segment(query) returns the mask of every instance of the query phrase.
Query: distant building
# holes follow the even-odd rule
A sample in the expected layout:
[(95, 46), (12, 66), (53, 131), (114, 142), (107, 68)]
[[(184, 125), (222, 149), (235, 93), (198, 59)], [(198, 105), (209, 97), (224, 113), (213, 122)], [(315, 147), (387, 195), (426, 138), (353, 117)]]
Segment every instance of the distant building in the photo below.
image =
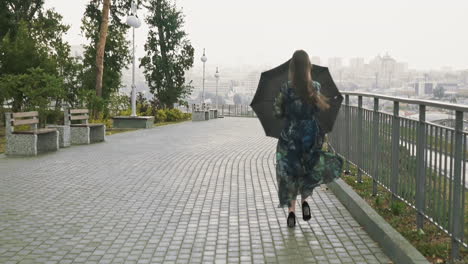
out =
[(436, 82), (428, 82), (420, 81), (418, 82), (414, 82), (409, 84), (410, 87), (413, 87), (415, 95), (419, 96), (432, 95), (433, 95), (433, 91), (437, 84)]
[(456, 95), (459, 90), (459, 87), (457, 83), (450, 83), (442, 82), (430, 81), (424, 82), (426, 81), (420, 81), (416, 82), (412, 82), (407, 86), (412, 87), (416, 95), (422, 96), (425, 95), (433, 95), (435, 89), (442, 87), (443, 88), (446, 95)]
[(317, 56), (312, 56), (311, 59), (311, 63), (317, 65), (321, 65), (321, 58)]
[(359, 87), (356, 83), (348, 81), (343, 81), (345, 82), (341, 82), (337, 83), (337, 85), (340, 90), (347, 91), (355, 91), (359, 89)]
[(364, 58), (356, 57), (358, 58), (351, 58), (349, 61), (349, 66), (350, 68), (359, 70), (364, 68), (365, 63), (364, 62)]
[(342, 64), (342, 58), (338, 57), (333, 57), (328, 59), (328, 66), (331, 70), (335, 71), (341, 69), (343, 65)]
[(404, 62), (398, 62), (392, 57), (387, 53), (386, 55), (382, 56), (379, 55), (372, 59), (367, 66), (367, 72), (374, 77), (375, 83), (379, 88), (399, 87), (403, 85), (402, 78), (408, 70), (408, 64)]
[(397, 62), (395, 66), (395, 72), (398, 74), (404, 73), (408, 71), (408, 63), (404, 62)]
[(429, 94), (433, 94), (434, 87), (434, 83), (430, 82), (426, 82), (425, 84), (424, 82), (424, 93), (428, 95)]
[(454, 92), (458, 91), (459, 86), (458, 85), (457, 83), (444, 83), (440, 82), (442, 83), (437, 83), (437, 87), (442, 87), (447, 92)]

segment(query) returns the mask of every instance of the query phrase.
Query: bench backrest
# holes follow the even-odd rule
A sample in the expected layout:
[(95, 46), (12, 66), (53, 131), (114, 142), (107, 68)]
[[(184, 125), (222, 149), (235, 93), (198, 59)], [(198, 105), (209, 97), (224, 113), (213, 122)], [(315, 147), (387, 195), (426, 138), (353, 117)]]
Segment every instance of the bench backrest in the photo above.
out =
[(212, 105), (203, 103), (201, 105), (199, 104), (193, 104), (192, 107), (192, 112), (197, 111), (206, 111), (211, 108), (209, 107)]
[(13, 113), (9, 112), (5, 113), (6, 119), (6, 129), (7, 133), (12, 133), (14, 132), (14, 128), (15, 126), (26, 125), (30, 125), (31, 129), (35, 131), (37, 131), (37, 125), (39, 121), (38, 117), (39, 115), (37, 111), (33, 111), (29, 112), (19, 112)]
[(65, 112), (65, 124), (66, 124), (70, 125), (72, 121), (81, 121), (81, 123), (86, 124), (88, 124), (89, 116), (89, 110), (87, 109), (66, 109)]

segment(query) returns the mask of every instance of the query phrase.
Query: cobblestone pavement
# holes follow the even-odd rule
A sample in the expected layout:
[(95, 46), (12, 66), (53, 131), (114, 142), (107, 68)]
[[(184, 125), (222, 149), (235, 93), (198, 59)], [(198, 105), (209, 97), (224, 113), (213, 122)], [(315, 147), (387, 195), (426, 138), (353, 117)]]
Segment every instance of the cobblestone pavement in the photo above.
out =
[(390, 263), (377, 244), (367, 235), (333, 194), (324, 187), (316, 189), (309, 203), (313, 214), (310, 222), (303, 222), (300, 210), (298, 225), (292, 230), (286, 226), (287, 209), (277, 208), (278, 202), (274, 165), (275, 139), (265, 137), (258, 120), (251, 118), (226, 118), (204, 122), (189, 122), (108, 136), (107, 142), (84, 146), (77, 146), (32, 158), (0, 158), (0, 263), (241, 263)]

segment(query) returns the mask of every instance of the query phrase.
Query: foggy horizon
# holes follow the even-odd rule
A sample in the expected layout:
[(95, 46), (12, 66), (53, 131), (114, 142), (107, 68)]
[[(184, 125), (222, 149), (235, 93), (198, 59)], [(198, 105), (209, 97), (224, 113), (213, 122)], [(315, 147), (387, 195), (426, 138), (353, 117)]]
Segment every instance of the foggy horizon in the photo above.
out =
[[(454, 0), (443, 3), (436, 1), (415, 1), (407, 2), (400, 0), (387, 3), (365, 0), (351, 3), (335, 0), (324, 3), (316, 1), (296, 1), (292, 3), (262, 0), (252, 2), (241, 0), (233, 2), (208, 0), (202, 1), (177, 0), (177, 7), (182, 8), (185, 16), (185, 29), (191, 42), (195, 49), (194, 68), (201, 67), (200, 58), (205, 47), (207, 58), (207, 68), (252, 66), (257, 67), (264, 65), (276, 66), (289, 59), (296, 49), (305, 49), (310, 57), (317, 56), (321, 58), (321, 64), (326, 65), (330, 57), (341, 57), (345, 66), (349, 64), (349, 59), (357, 57), (363, 58), (367, 64), (374, 56), (388, 54), (398, 61), (408, 63), (409, 69), (420, 70), (439, 70), (444, 67), (449, 67), (453, 70), (468, 70), (468, 53), (465, 49), (468, 45), (468, 34), (464, 34), (463, 25), (468, 25), (468, 1)], [(56, 0), (45, 0), (46, 8), (53, 8), (63, 16), (64, 23), (72, 26), (65, 38), (71, 45), (80, 45), (88, 42), (80, 33), (81, 20), (87, 0), (77, 0), (72, 2)], [(136, 30), (136, 58), (141, 58), (144, 54), (143, 46), (149, 29), (144, 21), (142, 27)], [(138, 15), (142, 19), (145, 15), (140, 8)], [(130, 30), (127, 39), (131, 40)]]

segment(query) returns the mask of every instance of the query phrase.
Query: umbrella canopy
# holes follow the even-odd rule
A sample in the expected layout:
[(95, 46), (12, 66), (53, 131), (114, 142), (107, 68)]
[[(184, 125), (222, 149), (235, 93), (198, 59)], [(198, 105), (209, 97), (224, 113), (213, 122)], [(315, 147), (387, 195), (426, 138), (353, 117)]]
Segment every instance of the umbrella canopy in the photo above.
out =
[[(267, 136), (278, 138), (285, 124), (285, 120), (277, 119), (274, 115), (273, 107), (274, 101), (279, 93), (281, 85), (288, 80), (289, 60), (278, 67), (262, 73), (256, 93), (250, 105), (258, 117), (264, 129)], [(312, 70), (312, 79), (320, 83), (321, 87), (320, 93), (329, 98), (330, 108), (325, 111), (321, 111), (316, 115), (320, 126), (324, 133), (329, 133), (332, 129), (339, 111), (343, 98), (336, 86), (327, 67), (313, 65)]]

